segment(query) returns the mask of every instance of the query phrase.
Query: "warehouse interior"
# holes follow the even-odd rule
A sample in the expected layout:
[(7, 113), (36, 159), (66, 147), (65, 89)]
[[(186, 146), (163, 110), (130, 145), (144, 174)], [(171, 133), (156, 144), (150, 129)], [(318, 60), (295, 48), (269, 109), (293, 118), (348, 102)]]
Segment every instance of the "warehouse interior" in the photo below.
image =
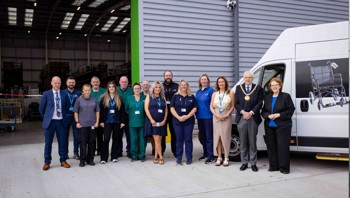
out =
[[(109, 80), (117, 80), (123, 75), (131, 76), (130, 51), (130, 1), (124, 0), (55, 0), (51, 1), (43, 0), (5, 0), (0, 2), (0, 62), (1, 66), (0, 80), (1, 84), (0, 89), (0, 106), (16, 106), (16, 114), (18, 119), (25, 119), (30, 104), (39, 100), (38, 96), (44, 91), (51, 88), (50, 79), (54, 76), (60, 76), (62, 80), (61, 88), (65, 89), (65, 79), (69, 76), (75, 77), (79, 89), (85, 83), (89, 83), (92, 76), (100, 77), (102, 88)], [(2, 119), (12, 117), (14, 113), (9, 110), (1, 110)]]

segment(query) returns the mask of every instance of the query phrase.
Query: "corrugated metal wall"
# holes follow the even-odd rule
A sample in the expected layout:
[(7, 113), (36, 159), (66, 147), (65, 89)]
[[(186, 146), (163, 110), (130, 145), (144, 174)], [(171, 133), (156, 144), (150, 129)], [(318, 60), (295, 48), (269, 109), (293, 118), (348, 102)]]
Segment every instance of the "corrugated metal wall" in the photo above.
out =
[(192, 91), (196, 91), (198, 86), (197, 82), (200, 75), (204, 73), (209, 74), (212, 82), (213, 87), (217, 77), (222, 75), (227, 77), (232, 87), (233, 83), (234, 61), (234, 24), (233, 11), (229, 11), (225, 6), (226, 0), (144, 0), (139, 2), (140, 34), (140, 78), (151, 81), (158, 80), (163, 81), (163, 74), (164, 70), (172, 70), (174, 75), (174, 81), (178, 82), (182, 79), (189, 81)]
[(348, 20), (349, 7), (348, 6), (348, 0), (274, 0), (238, 0), (237, 2), (239, 15), (238, 25), (239, 30), (238, 34), (239, 48), (239, 72), (241, 77), (245, 70), (249, 69), (256, 64), (270, 46), (282, 31), (287, 28), (300, 26), (326, 23), (344, 21)]

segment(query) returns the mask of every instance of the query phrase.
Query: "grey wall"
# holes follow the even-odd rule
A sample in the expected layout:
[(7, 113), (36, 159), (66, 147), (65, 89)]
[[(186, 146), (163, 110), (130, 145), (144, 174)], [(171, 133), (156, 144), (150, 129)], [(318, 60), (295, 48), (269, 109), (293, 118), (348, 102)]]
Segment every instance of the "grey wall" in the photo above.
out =
[[(238, 56), (240, 76), (242, 76), (243, 72), (255, 65), (278, 36), (285, 28), (309, 25), (343, 21), (349, 20), (348, 13), (349, 9), (348, 4), (348, 0), (266, 0), (237, 0), (238, 12), (239, 17), (238, 22), (238, 26), (239, 56)], [(329, 30), (333, 32), (337, 30)]]
[(196, 91), (198, 86), (197, 82), (200, 75), (204, 73), (209, 74), (213, 87), (218, 76), (226, 76), (231, 86), (233, 85), (234, 59), (233, 55), (234, 51), (233, 45), (234, 39), (234, 27), (233, 12), (226, 9), (225, 4), (227, 0), (142, 0), (139, 4), (140, 32), (140, 75), (141, 80), (146, 79), (150, 81), (159, 80), (163, 81), (163, 74), (164, 70), (172, 70), (174, 75), (174, 81), (178, 82), (183, 79), (189, 81), (192, 91)]

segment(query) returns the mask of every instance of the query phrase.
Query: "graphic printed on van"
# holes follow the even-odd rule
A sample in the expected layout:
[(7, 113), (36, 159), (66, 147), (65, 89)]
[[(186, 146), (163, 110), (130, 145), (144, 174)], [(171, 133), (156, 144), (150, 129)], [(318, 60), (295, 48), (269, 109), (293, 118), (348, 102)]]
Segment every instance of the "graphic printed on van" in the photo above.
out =
[[(297, 98), (309, 98), (310, 104), (312, 105), (317, 104), (318, 109), (320, 110), (323, 108), (332, 107), (338, 105), (342, 106), (349, 103), (349, 99), (346, 97), (350, 95), (346, 91), (345, 87), (348, 87), (349, 71), (348, 63), (348, 59), (335, 59), (333, 60), (329, 60), (298, 62), (296, 64), (296, 94)], [(332, 100), (327, 99), (332, 97)]]

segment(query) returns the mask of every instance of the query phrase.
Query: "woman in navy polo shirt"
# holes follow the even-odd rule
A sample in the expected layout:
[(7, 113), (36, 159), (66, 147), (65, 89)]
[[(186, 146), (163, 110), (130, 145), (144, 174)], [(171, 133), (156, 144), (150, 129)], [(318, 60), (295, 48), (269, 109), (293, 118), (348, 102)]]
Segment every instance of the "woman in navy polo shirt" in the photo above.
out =
[(193, 130), (195, 122), (194, 114), (196, 113), (197, 109), (197, 102), (195, 98), (192, 94), (187, 81), (181, 79), (177, 93), (172, 98), (170, 106), (170, 110), (173, 116), (173, 123), (174, 129), (176, 133), (176, 152), (177, 164), (181, 164), (183, 152), (183, 146), (185, 142), (186, 164), (191, 164), (192, 162), (193, 142), (192, 138), (193, 134)]
[(198, 81), (199, 89), (196, 93), (196, 98), (198, 105), (196, 114), (197, 122), (199, 130), (199, 140), (203, 147), (203, 156), (198, 159), (203, 160), (207, 158), (205, 162), (207, 164), (214, 163), (213, 150), (213, 125), (212, 114), (210, 110), (210, 105), (211, 99), (214, 89), (210, 87), (210, 82), (209, 78), (207, 74), (202, 74)]

